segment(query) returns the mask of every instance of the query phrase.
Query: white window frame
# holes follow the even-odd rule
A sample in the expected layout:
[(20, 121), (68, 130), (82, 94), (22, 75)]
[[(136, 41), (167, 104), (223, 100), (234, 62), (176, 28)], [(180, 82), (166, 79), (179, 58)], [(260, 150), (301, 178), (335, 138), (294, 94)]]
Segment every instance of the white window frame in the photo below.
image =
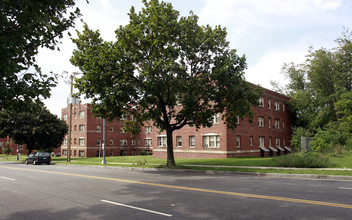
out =
[(250, 136), (250, 146), (253, 146), (253, 136)]
[(203, 135), (203, 146), (207, 148), (220, 148), (220, 136), (217, 134), (210, 133), (208, 134)]
[(268, 103), (268, 109), (271, 109), (271, 100), (269, 98)]
[(275, 142), (276, 147), (280, 147), (280, 138), (278, 137), (276, 137)]
[(81, 137), (79, 139), (79, 144), (80, 146), (84, 146), (85, 144), (85, 138)]
[(114, 139), (111, 138), (110, 141), (110, 145), (113, 145), (114, 143)]
[(83, 124), (79, 125), (79, 130), (80, 132), (84, 132), (85, 130), (85, 126), (86, 125)]
[(176, 136), (176, 147), (182, 147), (182, 136)]
[(264, 147), (265, 145), (265, 140), (264, 136), (259, 136), (259, 147)]
[(127, 146), (128, 143), (126, 142), (128, 142), (127, 139), (120, 139), (120, 146)]
[(152, 139), (150, 138), (146, 138), (145, 141), (145, 146), (152, 146)]
[(275, 128), (278, 129), (280, 128), (280, 119), (275, 119)]
[(262, 97), (260, 97), (258, 101), (259, 103), (258, 107), (259, 106), (260, 107), (264, 107), (264, 98)]
[(101, 130), (101, 126), (99, 125), (97, 125), (97, 132), (99, 132), (100, 134)]
[(165, 135), (162, 135), (158, 136), (158, 147), (167, 147), (167, 136)]
[(264, 127), (264, 117), (260, 116), (259, 118), (258, 116), (258, 127)]
[(131, 139), (131, 144), (132, 146), (136, 145), (136, 140), (135, 139)]
[(114, 131), (114, 127), (112, 126), (111, 125), (109, 129), (111, 133), (112, 132)]
[(280, 110), (280, 105), (278, 101), (275, 101), (275, 110), (278, 111)]
[(152, 133), (152, 126), (145, 126), (145, 133), (149, 133), (148, 134)]
[(241, 136), (237, 135), (236, 138), (236, 146), (237, 148), (241, 148)]
[(80, 119), (85, 118), (85, 111), (80, 111), (79, 114), (80, 115)]
[(196, 144), (195, 140), (195, 136), (189, 136), (189, 147), (191, 148), (195, 148), (195, 144)]

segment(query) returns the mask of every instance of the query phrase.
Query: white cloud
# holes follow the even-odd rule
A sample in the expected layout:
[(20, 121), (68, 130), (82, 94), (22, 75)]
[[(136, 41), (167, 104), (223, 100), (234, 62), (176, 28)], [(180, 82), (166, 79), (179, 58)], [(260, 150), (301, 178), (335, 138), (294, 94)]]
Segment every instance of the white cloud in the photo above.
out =
[(246, 80), (252, 83), (261, 85), (266, 88), (271, 89), (270, 81), (276, 81), (282, 84), (285, 82), (285, 78), (281, 73), (281, 69), (284, 63), (288, 63), (293, 62), (297, 64), (303, 63), (305, 59), (305, 55), (307, 54), (307, 50), (296, 50), (293, 48), (287, 48), (283, 50), (268, 51), (265, 55), (264, 54), (261, 58), (257, 63), (249, 67), (246, 72), (245, 76)]

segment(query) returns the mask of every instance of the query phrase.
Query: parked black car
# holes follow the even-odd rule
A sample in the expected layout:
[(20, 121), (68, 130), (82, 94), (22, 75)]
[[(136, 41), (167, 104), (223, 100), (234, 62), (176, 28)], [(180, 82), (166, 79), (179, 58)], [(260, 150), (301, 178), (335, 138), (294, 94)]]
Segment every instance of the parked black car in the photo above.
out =
[(35, 165), (43, 163), (45, 163), (49, 165), (51, 162), (51, 157), (49, 152), (33, 152), (27, 157), (25, 162), (28, 166), (29, 163), (33, 163)]

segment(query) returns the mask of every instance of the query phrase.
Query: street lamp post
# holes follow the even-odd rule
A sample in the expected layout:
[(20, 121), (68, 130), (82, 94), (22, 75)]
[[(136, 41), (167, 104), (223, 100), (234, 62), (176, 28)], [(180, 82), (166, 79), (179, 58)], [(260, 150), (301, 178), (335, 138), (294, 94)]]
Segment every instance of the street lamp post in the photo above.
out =
[(105, 153), (105, 118), (103, 118), (103, 145), (102, 143), (103, 149), (103, 157), (102, 164), (106, 164)]
[(67, 162), (70, 162), (71, 160), (71, 140), (72, 124), (72, 107), (73, 97), (72, 99), (73, 91), (73, 81), (74, 75), (72, 74), (70, 78), (71, 78), (71, 86), (70, 91), (69, 108), (69, 126), (68, 137), (67, 154)]

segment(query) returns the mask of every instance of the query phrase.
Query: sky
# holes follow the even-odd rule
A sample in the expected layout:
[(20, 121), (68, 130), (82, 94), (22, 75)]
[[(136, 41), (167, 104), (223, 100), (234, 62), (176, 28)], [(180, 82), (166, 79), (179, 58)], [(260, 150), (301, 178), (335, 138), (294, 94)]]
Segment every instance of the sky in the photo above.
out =
[[(282, 85), (287, 82), (281, 71), (283, 64), (292, 62), (299, 64), (304, 62), (308, 51), (311, 46), (316, 50), (322, 47), (330, 49), (337, 46), (335, 40), (342, 36), (343, 27), (352, 29), (352, 0), (163, 0), (172, 3), (173, 7), (180, 12), (180, 16), (188, 16), (191, 10), (199, 17), (199, 25), (205, 25), (225, 27), (228, 33), (227, 39), (230, 43), (230, 49), (236, 49), (239, 56), (246, 55), (247, 67), (244, 77), (249, 82), (260, 85), (268, 89), (272, 89), (270, 82), (275, 81)], [(128, 13), (133, 5), (138, 12), (143, 6), (142, 0), (89, 0), (89, 4), (84, 0), (77, 0), (77, 6), (81, 9), (82, 18), (92, 30), (98, 30), (105, 41), (116, 41), (114, 32), (119, 26), (128, 24), (129, 20)], [(61, 117), (61, 109), (67, 107), (67, 98), (70, 92), (70, 86), (68, 82), (68, 75), (80, 70), (71, 64), (69, 60), (75, 47), (66, 31), (65, 36), (61, 41), (60, 51), (53, 51), (45, 48), (41, 48), (37, 57), (38, 64), (44, 73), (52, 72), (63, 75), (56, 87), (52, 89), (50, 99), (43, 100), (48, 109), (53, 113)], [(77, 19), (76, 26), (68, 31), (75, 37), (75, 29), (83, 31), (83, 23)], [(83, 103), (90, 102), (82, 97)]]

